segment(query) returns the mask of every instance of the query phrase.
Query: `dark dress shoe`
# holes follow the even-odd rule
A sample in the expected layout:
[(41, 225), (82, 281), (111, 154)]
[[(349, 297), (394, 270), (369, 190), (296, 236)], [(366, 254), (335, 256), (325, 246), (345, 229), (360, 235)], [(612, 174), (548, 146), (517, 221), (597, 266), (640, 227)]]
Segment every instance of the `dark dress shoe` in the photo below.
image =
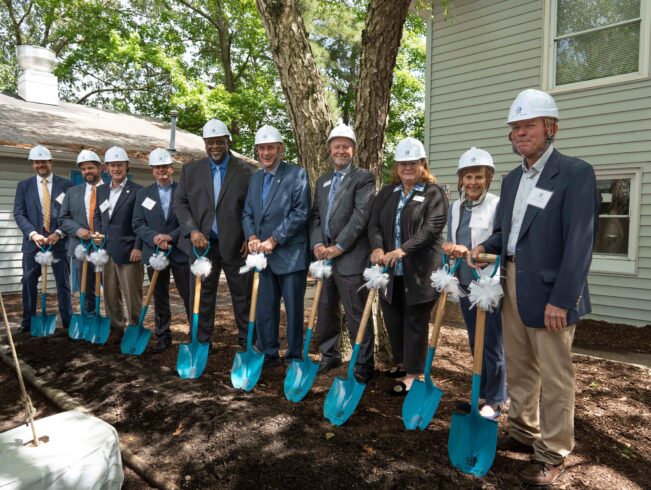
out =
[(354, 371), (354, 375), (356, 379), (359, 383), (365, 384), (369, 383), (373, 376), (373, 370), (370, 368), (364, 368), (357, 366)]
[(533, 447), (530, 445), (521, 442), (509, 434), (507, 434), (499, 439), (497, 445), (497, 449), (504, 451), (511, 451), (525, 453), (533, 453)]
[(167, 337), (160, 337), (162, 338), (158, 338), (154, 347), (153, 350), (154, 353), (159, 353), (164, 351), (170, 348), (172, 344), (171, 339)]
[(283, 359), (280, 357), (276, 357), (274, 358), (265, 358), (263, 364), (264, 368), (274, 368), (279, 367), (283, 365)]
[(545, 462), (533, 460), (528, 467), (520, 473), (520, 478), (525, 485), (540, 487), (545, 487), (553, 484), (562, 474), (565, 468), (564, 462), (557, 465), (553, 465)]
[(342, 365), (342, 360), (339, 358), (325, 358), (320, 361), (318, 369), (316, 374), (327, 374), (330, 370), (335, 369)]

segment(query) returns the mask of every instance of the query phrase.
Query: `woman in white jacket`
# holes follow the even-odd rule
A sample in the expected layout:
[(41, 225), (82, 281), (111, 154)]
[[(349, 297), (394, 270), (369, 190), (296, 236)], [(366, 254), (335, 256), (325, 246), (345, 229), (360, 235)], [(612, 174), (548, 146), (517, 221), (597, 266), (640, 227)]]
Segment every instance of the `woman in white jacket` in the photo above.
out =
[[(460, 256), (481, 243), (491, 235), (493, 230), (493, 222), (499, 198), (487, 192), (494, 173), (494, 167), (491, 155), (484, 150), (473, 147), (461, 156), (457, 170), (459, 198), (449, 207), (448, 226), (448, 243), (443, 245), (444, 252), (451, 256)], [(480, 389), (480, 413), (487, 418), (498, 418), (501, 404), (507, 401), (506, 376), (500, 311), (498, 309), (486, 315), (484, 353)], [(471, 353), (474, 349), (476, 308), (470, 309), (469, 298), (461, 297), (460, 304), (469, 337)], [(472, 269), (463, 261), (456, 273), (463, 290), (468, 292), (468, 286), (473, 280)]]

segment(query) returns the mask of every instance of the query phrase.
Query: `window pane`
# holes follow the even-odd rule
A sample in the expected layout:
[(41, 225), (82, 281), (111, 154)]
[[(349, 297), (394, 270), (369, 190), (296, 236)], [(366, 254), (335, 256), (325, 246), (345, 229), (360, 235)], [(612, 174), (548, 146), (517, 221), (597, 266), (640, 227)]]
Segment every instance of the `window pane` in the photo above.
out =
[(597, 179), (597, 190), (600, 202), (599, 215), (600, 215), (597, 236), (593, 253), (599, 254), (628, 256), (628, 247), (630, 228), (630, 218), (613, 216), (629, 216), (631, 179)]
[(557, 0), (557, 36), (560, 36), (604, 26), (640, 17), (640, 0)]
[(638, 72), (640, 34), (640, 22), (635, 23), (563, 39), (557, 41), (556, 64), (556, 85), (560, 85), (630, 73)]
[(629, 230), (630, 218), (622, 218), (600, 217), (599, 221), (597, 237), (594, 248), (594, 253), (599, 254), (628, 256), (628, 248)]

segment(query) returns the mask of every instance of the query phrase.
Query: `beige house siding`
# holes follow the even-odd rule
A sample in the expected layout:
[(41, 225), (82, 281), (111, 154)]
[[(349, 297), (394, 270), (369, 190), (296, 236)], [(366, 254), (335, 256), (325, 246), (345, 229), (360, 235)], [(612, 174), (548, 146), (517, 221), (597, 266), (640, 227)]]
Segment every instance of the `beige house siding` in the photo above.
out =
[[(456, 164), (461, 153), (472, 146), (484, 148), (492, 154), (496, 164), (497, 174), (491, 189), (498, 195), (502, 177), (519, 163), (508, 142), (505, 121), (510, 104), (518, 92), (526, 88), (541, 88), (543, 36), (543, 0), (454, 0), (446, 20), (436, 9), (428, 31), (428, 61), (426, 111), (426, 139), (431, 167), (439, 182), (450, 186), (453, 200), (456, 196)], [(584, 159), (593, 165), (597, 171), (608, 169), (623, 169), (637, 171), (640, 178), (639, 195), (633, 195), (631, 203), (639, 210), (639, 225), (632, 232), (637, 240), (633, 272), (627, 274), (595, 272), (595, 262), (589, 278), (594, 319), (640, 326), (651, 324), (651, 186), (651, 79), (554, 94), (560, 110), (560, 128), (556, 146), (561, 152)]]

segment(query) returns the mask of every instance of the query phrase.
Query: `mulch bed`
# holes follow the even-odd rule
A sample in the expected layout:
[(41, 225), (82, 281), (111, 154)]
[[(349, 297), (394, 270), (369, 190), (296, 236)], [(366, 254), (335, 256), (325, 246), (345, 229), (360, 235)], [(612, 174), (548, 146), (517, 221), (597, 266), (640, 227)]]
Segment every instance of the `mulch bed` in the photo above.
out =
[[(95, 415), (115, 426), (127, 446), (181, 488), (403, 488), (519, 488), (517, 475), (528, 459), (524, 454), (498, 452), (492, 469), (482, 480), (459, 472), (450, 465), (447, 455), (447, 438), (455, 400), (467, 400), (470, 392), (471, 359), (464, 330), (444, 326), (433, 369), (435, 384), (445, 392), (440, 405), (427, 431), (410, 433), (403, 428), (401, 417), (402, 400), (387, 396), (392, 383), (378, 371), (368, 386), (357, 410), (345, 425), (336, 429), (323, 416), (323, 400), (336, 375), (345, 375), (345, 366), (317, 379), (310, 393), (298, 404), (289, 403), (283, 396), (284, 369), (265, 369), (256, 388), (249, 394), (234, 390), (230, 383), (230, 370), (237, 347), (232, 312), (229, 307), (219, 307), (212, 351), (204, 375), (198, 380), (180, 380), (175, 371), (178, 342), (187, 341), (188, 326), (181, 312), (174, 313), (174, 348), (159, 355), (147, 351), (139, 358), (120, 355), (118, 335), (113, 334), (105, 347), (71, 341), (60, 328), (49, 338), (16, 337), (19, 356), (38, 371), (38, 376), (90, 408)], [(576, 355), (575, 362), (577, 376), (576, 449), (567, 459), (568, 470), (556, 488), (625, 489), (648, 488), (648, 469), (651, 462), (651, 379), (649, 371), (635, 366)], [(18, 386), (13, 370), (0, 363), (0, 432), (15, 426), (21, 421)], [(4, 297), (13, 321), (17, 321), (20, 297)], [(41, 417), (53, 413), (53, 409), (37, 395), (32, 396)], [(128, 472), (125, 488), (148, 488), (138, 477)], [(649, 352), (648, 333), (641, 333), (636, 347)], [(586, 321), (577, 330), (577, 338), (591, 338), (595, 327), (580, 335)], [(625, 347), (623, 339), (602, 345)], [(504, 414), (499, 420), (501, 431), (507, 422)], [(152, 311), (145, 322), (152, 323)]]

